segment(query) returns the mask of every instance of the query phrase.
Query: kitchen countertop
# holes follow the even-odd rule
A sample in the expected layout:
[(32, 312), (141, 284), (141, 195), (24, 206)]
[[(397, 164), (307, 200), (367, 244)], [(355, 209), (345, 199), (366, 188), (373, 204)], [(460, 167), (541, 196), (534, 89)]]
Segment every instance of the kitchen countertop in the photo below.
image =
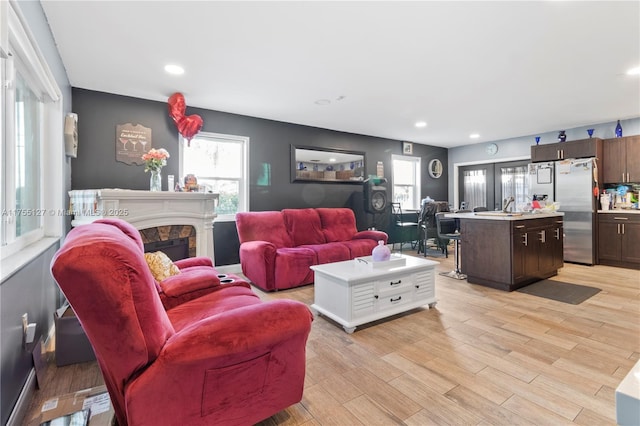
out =
[(598, 213), (607, 214), (640, 214), (640, 209), (615, 209), (611, 210), (598, 210)]
[(546, 212), (530, 213), (524, 212), (504, 213), (495, 211), (493, 212), (489, 211), (487, 212), (452, 213), (446, 213), (444, 217), (450, 218), (469, 219), (490, 220), (513, 221), (533, 219), (552, 217), (560, 217), (564, 216), (564, 212)]

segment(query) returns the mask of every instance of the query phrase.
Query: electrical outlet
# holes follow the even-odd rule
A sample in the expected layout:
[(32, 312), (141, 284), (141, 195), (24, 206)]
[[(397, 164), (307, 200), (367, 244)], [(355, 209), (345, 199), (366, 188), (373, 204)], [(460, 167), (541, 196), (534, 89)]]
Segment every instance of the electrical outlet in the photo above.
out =
[(29, 344), (33, 342), (35, 337), (36, 325), (36, 323), (29, 323), (26, 330), (25, 337), (25, 343)]

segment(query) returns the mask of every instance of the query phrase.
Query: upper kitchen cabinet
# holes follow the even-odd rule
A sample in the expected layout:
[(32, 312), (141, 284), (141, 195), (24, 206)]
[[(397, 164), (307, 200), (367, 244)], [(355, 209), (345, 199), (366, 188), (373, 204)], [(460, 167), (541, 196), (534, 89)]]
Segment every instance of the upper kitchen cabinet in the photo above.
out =
[(603, 167), (603, 177), (604, 183), (617, 183), (640, 182), (640, 145), (640, 135), (618, 138), (604, 140)]
[(538, 162), (553, 161), (573, 158), (584, 158), (593, 157), (602, 158), (602, 147), (603, 143), (602, 139), (596, 138), (589, 138), (589, 139), (561, 142), (552, 144), (536, 145), (531, 146), (531, 162)]

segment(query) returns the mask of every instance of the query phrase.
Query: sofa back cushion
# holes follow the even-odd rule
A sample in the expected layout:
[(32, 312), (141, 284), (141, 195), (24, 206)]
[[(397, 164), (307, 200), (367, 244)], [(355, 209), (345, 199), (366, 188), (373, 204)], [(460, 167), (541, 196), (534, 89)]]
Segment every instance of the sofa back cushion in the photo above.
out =
[(317, 208), (316, 210), (320, 218), (325, 238), (327, 242), (347, 241), (351, 239), (357, 232), (355, 217), (353, 211), (347, 208)]
[(264, 211), (262, 212), (242, 212), (236, 214), (236, 225), (240, 244), (251, 241), (267, 241), (279, 248), (284, 247), (292, 247), (292, 242), (286, 229), (284, 222), (282, 213), (279, 211)]
[(311, 208), (305, 209), (286, 209), (282, 210), (284, 221), (286, 228), (294, 246), (321, 244), (326, 242), (321, 223), (320, 217), (315, 209)]

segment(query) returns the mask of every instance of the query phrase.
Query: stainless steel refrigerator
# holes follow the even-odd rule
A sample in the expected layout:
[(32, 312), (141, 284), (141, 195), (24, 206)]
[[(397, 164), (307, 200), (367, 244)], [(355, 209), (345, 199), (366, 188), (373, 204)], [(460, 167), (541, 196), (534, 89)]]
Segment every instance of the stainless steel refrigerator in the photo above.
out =
[(529, 165), (529, 190), (531, 199), (535, 196), (546, 195), (548, 199), (560, 203), (559, 211), (564, 212), (564, 261), (593, 265), (595, 261), (594, 230), (594, 222), (596, 211), (596, 198), (593, 194), (594, 186), (594, 158), (582, 158), (543, 163), (533, 163)]

